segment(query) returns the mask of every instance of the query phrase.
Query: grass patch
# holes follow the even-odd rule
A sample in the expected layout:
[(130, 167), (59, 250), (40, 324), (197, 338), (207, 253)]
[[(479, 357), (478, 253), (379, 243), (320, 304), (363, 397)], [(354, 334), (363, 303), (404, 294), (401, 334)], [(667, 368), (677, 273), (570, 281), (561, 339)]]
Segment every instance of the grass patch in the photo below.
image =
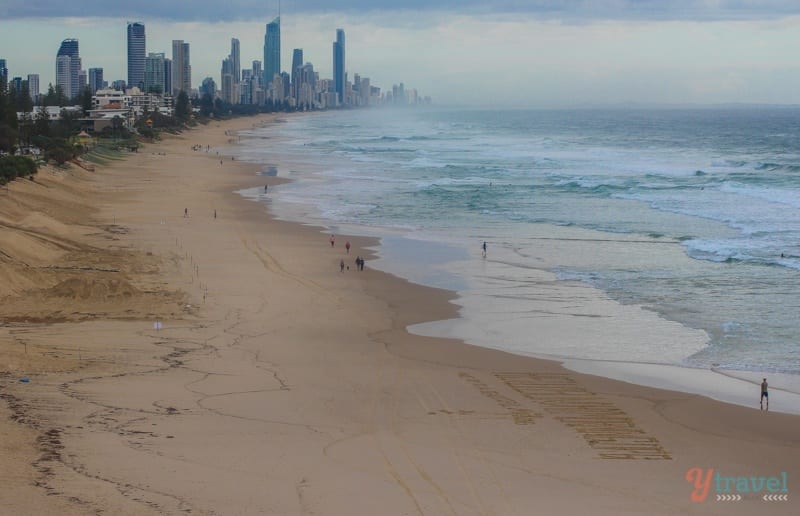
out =
[(114, 144), (108, 143), (99, 144), (83, 157), (87, 161), (100, 165), (104, 165), (111, 161), (116, 161), (124, 159), (127, 152), (123, 152), (115, 148), (114, 149)]

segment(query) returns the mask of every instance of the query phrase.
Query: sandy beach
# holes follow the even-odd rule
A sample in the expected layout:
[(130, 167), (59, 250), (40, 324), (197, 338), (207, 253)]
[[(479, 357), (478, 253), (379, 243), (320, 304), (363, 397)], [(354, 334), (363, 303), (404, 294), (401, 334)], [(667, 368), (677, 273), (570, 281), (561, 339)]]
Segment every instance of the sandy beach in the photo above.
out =
[[(0, 456), (0, 514), (501, 514), (795, 514), (800, 469), (800, 416), (759, 411), (756, 387), (751, 408), (729, 405), (696, 395), (649, 388), (565, 370), (557, 363), (407, 333), (408, 325), (457, 316), (453, 293), (419, 286), (370, 268), (372, 238), (339, 234), (332, 248), (326, 230), (272, 219), (262, 203), (247, 201), (234, 191), (278, 183), (286, 179), (258, 175), (259, 167), (231, 159), (225, 149), (236, 142), (236, 131), (275, 121), (274, 115), (210, 124), (147, 146), (121, 160), (89, 170), (42, 169), (34, 181), (21, 180), (0, 191)], [(367, 256), (366, 271), (355, 270), (355, 256)], [(557, 329), (574, 341), (573, 327)]]

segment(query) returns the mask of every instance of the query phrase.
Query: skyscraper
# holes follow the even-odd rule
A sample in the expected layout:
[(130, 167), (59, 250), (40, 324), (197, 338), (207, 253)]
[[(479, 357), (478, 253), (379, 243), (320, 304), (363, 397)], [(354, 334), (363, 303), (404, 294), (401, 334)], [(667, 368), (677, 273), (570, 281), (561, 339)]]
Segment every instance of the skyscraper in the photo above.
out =
[(81, 69), (81, 60), (79, 54), (79, 44), (77, 39), (64, 39), (57, 54), (56, 69), (56, 85), (67, 98), (71, 99), (79, 93), (79, 77)]
[(240, 41), (236, 38), (231, 38), (231, 51), (230, 56), (232, 68), (233, 82), (237, 85), (241, 80), (241, 72), (240, 49)]
[(6, 59), (0, 59), (0, 80), (3, 84), (7, 84), (8, 82), (8, 72)]
[(307, 63), (296, 68), (296, 78), (297, 82), (296, 91), (296, 97), (297, 105), (307, 109), (313, 107), (315, 102), (316, 84), (316, 74), (311, 63)]
[(40, 92), (40, 79), (38, 74), (29, 74), (27, 80), (28, 78), (29, 93), (33, 101), (37, 103)]
[(127, 84), (129, 88), (136, 87), (144, 90), (145, 74), (146, 44), (145, 33), (145, 25), (139, 22), (129, 22), (127, 25)]
[(177, 96), (180, 91), (185, 91), (188, 96), (191, 92), (191, 73), (189, 45), (181, 40), (172, 40), (172, 91), (174, 96)]
[(339, 104), (343, 104), (345, 97), (345, 35), (343, 29), (337, 29), (336, 34), (336, 40), (333, 44), (333, 62), (334, 84)]
[(223, 60), (221, 70), (221, 96), (223, 101), (230, 103), (234, 103), (235, 87), (233, 76), (233, 66), (231, 57), (230, 56)]
[(258, 60), (254, 60), (252, 63), (252, 71), (253, 75), (256, 79), (259, 85), (263, 84), (264, 73), (262, 67), (262, 62)]
[(239, 104), (241, 94), (240, 90), (241, 80), (240, 43), (238, 39), (232, 37), (231, 42), (231, 51), (229, 55), (223, 62), (221, 74), (221, 88), (223, 100), (235, 104)]
[(90, 68), (88, 71), (89, 76), (88, 80), (88, 84), (91, 92), (93, 95), (97, 91), (103, 88), (104, 77), (103, 79), (104, 72), (103, 68)]
[(293, 96), (297, 99), (298, 97), (298, 92), (299, 76), (298, 78), (299, 71), (298, 69), (303, 66), (303, 50), (297, 48), (293, 50), (293, 55), (291, 73), (291, 80)]
[(82, 94), (88, 85), (88, 75), (86, 70), (80, 70), (78, 77), (79, 78), (78, 83), (78, 94)]
[(280, 54), (281, 50), (280, 43), (280, 15), (270, 23), (266, 25), (265, 41), (264, 48), (264, 80), (265, 88), (269, 88), (270, 83), (273, 81), (273, 77), (281, 72), (280, 59)]
[(164, 53), (149, 53), (145, 61), (144, 91), (147, 92), (167, 93), (167, 85), (165, 76), (166, 70)]
[(172, 60), (165, 57), (164, 60), (164, 95), (169, 95), (173, 92), (172, 83)]

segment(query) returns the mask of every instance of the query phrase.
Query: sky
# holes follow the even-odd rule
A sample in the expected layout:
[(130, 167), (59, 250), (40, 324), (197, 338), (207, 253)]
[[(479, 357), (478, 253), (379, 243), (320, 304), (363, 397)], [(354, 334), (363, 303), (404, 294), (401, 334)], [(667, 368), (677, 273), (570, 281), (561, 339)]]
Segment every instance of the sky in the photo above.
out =
[[(371, 79), (372, 84), (387, 89), (400, 82), (441, 104), (517, 107), (559, 107), (642, 104), (704, 104), (737, 103), (800, 104), (800, 0), (443, 0), (336, 0), (284, 0), (281, 5), (282, 69), (289, 69), (293, 48), (303, 48), (305, 60), (311, 62), (322, 78), (332, 78), (332, 45), (337, 27), (346, 32), (346, 67), (350, 80), (355, 72)], [(242, 68), (249, 68), (253, 60), (262, 60), (265, 25), (278, 14), (277, 2), (242, 0), (138, 0), (131, 2), (40, 0), (0, 0), (0, 57), (7, 60), (11, 77), (39, 73), (43, 91), (54, 80), (55, 56), (62, 39), (78, 38), (84, 68), (102, 67), (107, 81), (126, 78), (126, 22), (139, 21), (146, 25), (147, 51), (171, 54), (171, 40), (180, 38), (190, 44), (193, 88), (209, 75), (219, 84), (221, 61), (229, 54), (231, 37), (240, 39)]]

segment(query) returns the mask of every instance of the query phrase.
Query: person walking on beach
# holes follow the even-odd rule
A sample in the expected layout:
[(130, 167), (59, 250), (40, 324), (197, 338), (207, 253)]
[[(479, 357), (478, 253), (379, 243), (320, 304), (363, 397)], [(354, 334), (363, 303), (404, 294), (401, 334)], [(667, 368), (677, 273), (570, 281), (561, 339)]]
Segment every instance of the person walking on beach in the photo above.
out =
[(351, 245), (349, 241), (347, 241), (345, 245), (347, 255), (349, 252)]
[(215, 208), (214, 213), (214, 219), (218, 218), (217, 217), (217, 213)]
[(188, 217), (188, 208), (185, 208), (184, 212), (184, 216), (185, 218)]
[(769, 409), (768, 385), (766, 378), (763, 378), (761, 385), (761, 397), (760, 402), (761, 410), (764, 410), (763, 402), (765, 397), (767, 401), (766, 408), (767, 412)]
[(340, 260), (340, 273), (343, 273), (344, 271), (345, 264), (343, 260), (344, 259)]
[(334, 247), (335, 242), (335, 238), (333, 234), (331, 234), (329, 240), (331, 247)]

